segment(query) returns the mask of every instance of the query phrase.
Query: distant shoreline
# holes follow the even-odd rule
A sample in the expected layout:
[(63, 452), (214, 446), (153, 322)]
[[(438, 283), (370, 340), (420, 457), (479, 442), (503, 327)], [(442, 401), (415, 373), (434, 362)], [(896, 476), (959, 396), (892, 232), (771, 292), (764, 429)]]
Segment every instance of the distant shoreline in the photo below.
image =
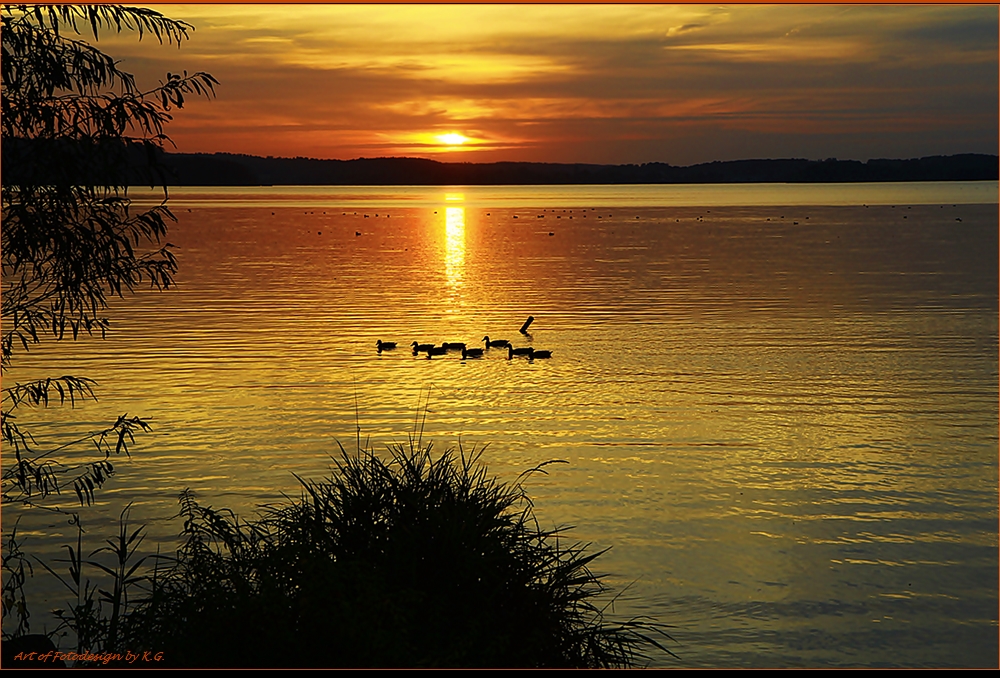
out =
[[(208, 154), (155, 152), (154, 159), (163, 172), (157, 172), (154, 183), (172, 186), (326, 186), (569, 185), (813, 183), (859, 183), (999, 180), (1000, 160), (997, 155), (965, 154), (904, 159), (872, 159), (865, 162), (852, 160), (760, 159), (709, 162), (683, 167), (659, 162), (619, 165), (522, 162), (469, 163), (445, 162), (420, 158), (361, 158), (350, 160), (266, 157), (225, 153)], [(43, 150), (49, 153), (85, 154), (93, 151), (62, 142), (58, 148), (38, 148), (53, 142), (12, 140), (4, 143), (2, 172), (5, 184), (91, 183), (103, 179), (96, 176), (48, 176), (54, 169), (38, 167), (32, 160)], [(99, 149), (119, 157), (113, 184), (138, 186), (150, 184), (149, 157), (143, 149), (134, 147), (130, 150)]]
[(661, 163), (614, 165), (514, 162), (482, 163), (449, 163), (417, 158), (383, 158), (344, 160), (322, 160), (303, 158), (280, 158), (218, 153), (214, 154), (163, 153), (162, 162), (170, 170), (168, 184), (181, 186), (226, 185), (236, 186), (295, 185), (517, 185), (795, 183), (909, 182), (914, 181), (977, 181), (998, 179), (998, 156), (979, 154), (936, 156), (906, 160), (878, 159), (868, 161), (784, 159), (718, 161), (682, 167)]

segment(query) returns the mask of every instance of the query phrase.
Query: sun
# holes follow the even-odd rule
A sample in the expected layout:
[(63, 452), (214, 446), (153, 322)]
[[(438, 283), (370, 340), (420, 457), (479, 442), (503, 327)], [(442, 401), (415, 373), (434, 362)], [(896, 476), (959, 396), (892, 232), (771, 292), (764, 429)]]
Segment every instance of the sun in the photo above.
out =
[(447, 134), (437, 135), (436, 138), (440, 143), (450, 146), (459, 146), (471, 140), (471, 139), (459, 133), (452, 132)]

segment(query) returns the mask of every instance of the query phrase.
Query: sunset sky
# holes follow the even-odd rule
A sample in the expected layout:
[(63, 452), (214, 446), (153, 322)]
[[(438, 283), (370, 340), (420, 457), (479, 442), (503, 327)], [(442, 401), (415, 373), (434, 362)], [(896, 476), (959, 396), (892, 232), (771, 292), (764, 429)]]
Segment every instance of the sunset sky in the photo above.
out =
[(998, 151), (998, 7), (992, 6), (733, 5), (514, 5), (150, 5), (196, 28), (180, 49), (130, 35), (102, 36), (99, 44), (148, 88), (170, 71), (208, 71), (220, 81), (215, 101), (193, 101), (176, 115), (168, 130), (179, 151), (332, 158), (406, 156), (477, 162), (508, 160), (611, 163), (665, 162), (680, 165), (716, 160), (788, 157), (858, 159)]

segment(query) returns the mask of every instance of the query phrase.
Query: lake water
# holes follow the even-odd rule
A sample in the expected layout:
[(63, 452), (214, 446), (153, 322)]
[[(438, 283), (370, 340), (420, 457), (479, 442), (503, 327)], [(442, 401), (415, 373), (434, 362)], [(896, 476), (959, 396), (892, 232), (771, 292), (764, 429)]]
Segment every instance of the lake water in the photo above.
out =
[[(111, 533), (117, 513), (130, 501), (153, 541), (177, 537), (177, 493), (191, 487), (205, 504), (251, 514), (255, 506), (299, 494), (294, 476), (322, 477), (338, 441), (354, 449), (356, 425), (376, 446), (403, 441), (427, 408), (423, 437), (446, 446), (487, 446), (483, 457), (492, 472), (506, 480), (545, 460), (566, 460), (527, 484), (542, 526), (574, 525), (568, 536), (610, 550), (594, 564), (622, 594), (613, 606), (619, 616), (645, 614), (671, 625), (677, 659), (655, 655), (652, 667), (997, 666), (998, 654), (998, 215), (996, 182), (926, 184), (486, 187), (308, 187), (172, 189), (169, 204), (179, 220), (169, 232), (180, 265), (176, 289), (113, 301), (109, 338), (41, 345), (18, 359), (7, 381), (69, 373), (98, 379), (100, 402), (30, 413), (40, 444), (56, 444), (126, 413), (148, 417), (155, 431), (138, 437), (131, 458), (82, 515), (94, 549)], [(413, 357), (411, 341), (481, 344), (484, 335), (553, 351), (551, 360), (509, 359), (495, 348), (480, 360)], [(59, 518), (30, 510), (19, 525), (29, 552), (55, 555), (76, 533)], [(39, 568), (32, 583), (39, 602), (35, 632), (64, 595)], [(377, 339), (400, 342), (396, 351), (376, 352)], [(9, 506), (3, 517), (8, 527), (20, 512)], [(530, 339), (517, 332), (531, 314)]]

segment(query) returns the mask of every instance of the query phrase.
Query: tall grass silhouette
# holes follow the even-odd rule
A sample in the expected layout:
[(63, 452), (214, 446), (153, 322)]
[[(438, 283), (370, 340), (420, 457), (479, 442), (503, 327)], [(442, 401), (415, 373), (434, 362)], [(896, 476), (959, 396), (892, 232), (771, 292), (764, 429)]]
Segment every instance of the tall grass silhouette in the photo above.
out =
[(652, 647), (670, 653), (659, 641), (669, 639), (662, 625), (643, 617), (612, 623), (600, 604), (610, 591), (590, 566), (604, 551), (588, 552), (589, 545), (567, 544), (560, 531), (540, 529), (523, 483), (528, 476), (545, 472), (545, 464), (525, 472), (511, 485), (490, 476), (478, 450), (449, 449), (435, 458), (431, 445), (410, 437), (407, 443), (390, 446), (384, 460), (366, 444), (351, 455), (341, 447), (329, 477), (319, 481), (302, 481), (301, 497), (266, 509), (260, 519), (244, 522), (228, 511), (201, 507), (189, 491), (181, 495), (185, 542), (173, 567), (159, 574), (146, 602), (129, 615), (128, 640), (164, 653), (164, 665), (209, 667), (627, 667), (643, 663)]

